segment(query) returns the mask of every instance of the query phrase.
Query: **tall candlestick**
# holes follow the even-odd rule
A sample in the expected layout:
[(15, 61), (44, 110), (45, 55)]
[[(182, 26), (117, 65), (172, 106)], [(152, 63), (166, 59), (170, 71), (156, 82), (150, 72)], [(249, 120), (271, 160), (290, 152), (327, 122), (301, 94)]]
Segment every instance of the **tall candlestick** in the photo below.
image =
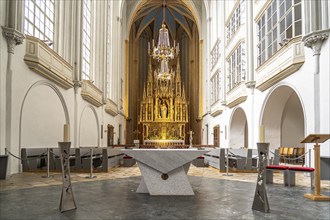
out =
[(259, 130), (259, 139), (260, 143), (264, 143), (265, 141), (265, 129), (264, 125), (260, 125)]
[(63, 141), (65, 142), (69, 142), (70, 137), (70, 133), (69, 124), (64, 124), (64, 128), (63, 133), (64, 131), (63, 136)]

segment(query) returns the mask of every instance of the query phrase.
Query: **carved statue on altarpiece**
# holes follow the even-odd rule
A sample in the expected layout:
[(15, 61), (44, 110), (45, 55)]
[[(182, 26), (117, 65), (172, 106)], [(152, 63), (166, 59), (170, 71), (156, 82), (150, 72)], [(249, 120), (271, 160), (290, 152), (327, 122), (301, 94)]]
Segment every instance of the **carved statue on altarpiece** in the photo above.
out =
[(165, 101), (162, 101), (160, 105), (160, 111), (162, 120), (163, 119), (167, 118), (168, 113), (168, 109), (167, 105)]

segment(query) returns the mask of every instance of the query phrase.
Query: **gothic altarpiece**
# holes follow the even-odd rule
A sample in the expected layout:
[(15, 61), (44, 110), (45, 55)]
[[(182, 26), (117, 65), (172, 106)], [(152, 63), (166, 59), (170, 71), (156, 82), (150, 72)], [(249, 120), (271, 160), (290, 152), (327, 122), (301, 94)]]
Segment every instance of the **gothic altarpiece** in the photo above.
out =
[(144, 86), (143, 95), (140, 107), (140, 124), (142, 124), (142, 136), (144, 144), (153, 144), (163, 146), (161, 147), (171, 144), (184, 144), (185, 140), (186, 126), (188, 122), (188, 109), (184, 86), (181, 80), (181, 74), (179, 60), (178, 58), (177, 61), (176, 71), (171, 70), (171, 73), (165, 78), (163, 77), (159, 78), (159, 71), (156, 67), (153, 74), (151, 59), (149, 61), (147, 81)]

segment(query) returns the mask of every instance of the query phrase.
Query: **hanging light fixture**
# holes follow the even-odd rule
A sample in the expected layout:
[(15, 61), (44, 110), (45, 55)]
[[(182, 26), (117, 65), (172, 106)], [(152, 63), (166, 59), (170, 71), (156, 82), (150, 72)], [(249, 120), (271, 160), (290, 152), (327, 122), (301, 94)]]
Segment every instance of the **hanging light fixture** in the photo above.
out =
[(174, 73), (172, 69), (171, 72), (168, 66), (168, 61), (164, 59), (165, 60), (161, 60), (160, 70), (159, 68), (158, 73), (158, 74), (157, 78), (161, 80), (165, 80), (170, 81), (173, 77), (174, 79), (175, 73), (175, 71)]
[(168, 29), (166, 28), (165, 19), (165, 11), (166, 5), (165, 0), (163, 2), (163, 17), (162, 26), (159, 31), (159, 34), (157, 47), (155, 47), (154, 42), (154, 40), (152, 40), (152, 51), (150, 48), (150, 42), (148, 42), (148, 54), (159, 61), (165, 60), (168, 61), (172, 59), (174, 59), (174, 57), (178, 55), (179, 51), (179, 42), (176, 46), (174, 41), (173, 47), (170, 46), (169, 35)]

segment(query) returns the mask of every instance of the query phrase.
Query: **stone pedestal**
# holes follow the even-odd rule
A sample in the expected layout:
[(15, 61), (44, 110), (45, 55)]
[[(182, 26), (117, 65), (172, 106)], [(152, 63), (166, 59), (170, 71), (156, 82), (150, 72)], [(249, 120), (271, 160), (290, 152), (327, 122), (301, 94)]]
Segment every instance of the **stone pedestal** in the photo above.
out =
[(265, 186), (266, 176), (266, 169), (268, 156), (269, 148), (269, 143), (257, 143), (259, 159), (259, 164), (258, 168), (259, 168), (256, 188), (252, 209), (257, 210), (263, 212), (269, 212), (270, 210)]
[(184, 149), (123, 149), (122, 152), (134, 158), (137, 162), (142, 175), (142, 179), (136, 193), (148, 193), (153, 196), (192, 196), (194, 193), (187, 176), (191, 161), (200, 156), (208, 152), (210, 150)]

